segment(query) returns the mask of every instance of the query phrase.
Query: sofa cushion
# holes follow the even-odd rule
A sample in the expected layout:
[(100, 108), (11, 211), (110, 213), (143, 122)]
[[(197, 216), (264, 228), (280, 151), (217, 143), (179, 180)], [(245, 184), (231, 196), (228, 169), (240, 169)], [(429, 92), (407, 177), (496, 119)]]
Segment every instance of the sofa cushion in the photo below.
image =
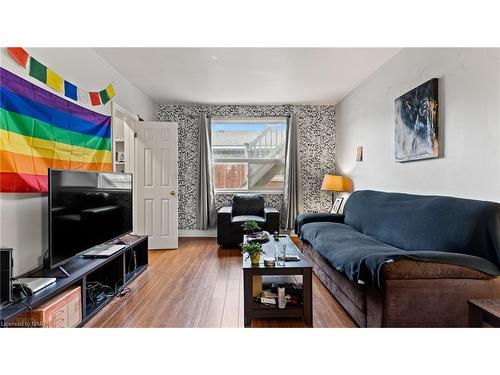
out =
[(472, 255), (486, 259), (500, 267), (500, 203), (440, 196), (425, 196), (364, 190), (352, 193), (344, 206), (345, 223), (365, 234), (401, 249), (411, 251), (430, 251), (449, 252)]
[(332, 267), (343, 273), (354, 283), (364, 282), (370, 283), (378, 287), (382, 287), (381, 268), (387, 263), (401, 259), (407, 259), (430, 262), (452, 264), (480, 271), (493, 275), (499, 275), (500, 271), (496, 265), (485, 259), (471, 255), (446, 252), (430, 251), (406, 251), (380, 241), (372, 236), (359, 232), (351, 226), (339, 223), (323, 222), (309, 223), (302, 226), (300, 238), (308, 243), (329, 262)]
[(232, 199), (232, 212), (233, 216), (247, 215), (251, 215), (264, 216), (264, 200), (262, 196), (255, 194), (235, 194)]
[(247, 221), (254, 221), (258, 223), (265, 223), (265, 218), (260, 216), (252, 215), (240, 215), (238, 216), (233, 216), (232, 219), (232, 223), (240, 223), (242, 224)]
[(493, 276), (482, 272), (467, 268), (455, 265), (430, 262), (423, 262), (405, 259), (402, 259), (397, 261), (385, 264), (382, 269), (382, 276), (385, 280), (404, 279), (491, 279), (495, 277)]
[(364, 319), (366, 308), (366, 285), (354, 284), (341, 273), (332, 268), (328, 261), (322, 255), (315, 251), (309, 243), (301, 241), (300, 246), (301, 250), (312, 262), (314, 272), (323, 283), (332, 293), (335, 297), (356, 321), (361, 326), (365, 326), (366, 322)]
[(258, 223), (259, 227), (261, 227), (261, 229), (265, 229), (265, 226), (266, 222), (264, 217), (252, 215), (239, 215), (241, 216), (236, 216), (232, 218), (231, 225), (231, 231), (235, 233), (242, 233), (244, 232), (242, 227), (240, 226), (246, 221), (254, 221)]
[(348, 276), (352, 281), (356, 282), (363, 279), (360, 274), (360, 260), (364, 257), (374, 254), (389, 252), (401, 251), (392, 246), (379, 241), (372, 237), (359, 232), (350, 226), (341, 223), (323, 222), (316, 223), (309, 223), (302, 226), (301, 235), (301, 239), (311, 244), (313, 248), (329, 262), (332, 267)]

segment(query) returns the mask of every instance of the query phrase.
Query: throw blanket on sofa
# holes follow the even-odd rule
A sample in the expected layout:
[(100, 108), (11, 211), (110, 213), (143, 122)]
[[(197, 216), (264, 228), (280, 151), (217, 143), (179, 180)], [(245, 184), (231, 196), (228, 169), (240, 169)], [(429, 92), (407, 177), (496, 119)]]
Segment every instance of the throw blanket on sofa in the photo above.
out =
[(380, 241), (372, 236), (361, 233), (349, 226), (341, 223), (321, 222), (305, 224), (301, 227), (300, 240), (309, 242), (315, 250), (323, 256), (334, 268), (343, 273), (354, 283), (363, 282), (371, 283), (380, 288), (382, 284), (380, 277), (380, 271), (383, 265), (389, 262), (404, 258), (416, 260), (457, 265), (473, 269), (493, 275), (500, 275), (500, 270), (496, 265), (486, 259), (471, 255), (437, 251), (406, 251)]
[(301, 239), (310, 243), (333, 267), (342, 272), (353, 282), (363, 281), (370, 282), (380, 287), (381, 283), (379, 275), (381, 267), (388, 262), (403, 258), (456, 265), (473, 269), (493, 275), (500, 275), (500, 203), (439, 196), (424, 196), (396, 193), (389, 193), (365, 190), (354, 192), (347, 201), (344, 209), (345, 215), (318, 214), (300, 215), (297, 219), (296, 231)]

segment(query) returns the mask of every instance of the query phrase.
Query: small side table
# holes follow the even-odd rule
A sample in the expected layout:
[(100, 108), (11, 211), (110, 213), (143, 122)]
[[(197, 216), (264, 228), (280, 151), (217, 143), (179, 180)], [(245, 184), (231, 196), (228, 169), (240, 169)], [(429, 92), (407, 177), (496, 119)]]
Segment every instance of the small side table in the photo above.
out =
[(483, 327), (484, 322), (488, 325), (496, 328), (500, 328), (500, 299), (473, 299), (468, 301), (469, 311), (469, 327)]

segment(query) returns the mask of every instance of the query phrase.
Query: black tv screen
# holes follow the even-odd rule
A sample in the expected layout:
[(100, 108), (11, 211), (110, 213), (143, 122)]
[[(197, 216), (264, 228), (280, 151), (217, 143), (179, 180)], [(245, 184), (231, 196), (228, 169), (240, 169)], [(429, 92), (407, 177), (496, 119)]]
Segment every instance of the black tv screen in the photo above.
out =
[(54, 268), (62, 265), (72, 258), (97, 245), (103, 244), (132, 231), (132, 175), (127, 173), (97, 172), (50, 169), (49, 174), (49, 252), (50, 268)]

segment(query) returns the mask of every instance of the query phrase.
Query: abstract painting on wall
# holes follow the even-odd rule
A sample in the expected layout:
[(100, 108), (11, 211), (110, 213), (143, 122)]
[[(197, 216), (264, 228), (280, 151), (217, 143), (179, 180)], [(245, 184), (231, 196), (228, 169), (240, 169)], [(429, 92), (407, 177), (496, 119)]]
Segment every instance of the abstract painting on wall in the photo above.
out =
[(435, 158), (439, 156), (438, 110), (438, 78), (433, 78), (405, 94), (395, 100), (395, 156), (396, 162), (403, 162), (422, 159)]

